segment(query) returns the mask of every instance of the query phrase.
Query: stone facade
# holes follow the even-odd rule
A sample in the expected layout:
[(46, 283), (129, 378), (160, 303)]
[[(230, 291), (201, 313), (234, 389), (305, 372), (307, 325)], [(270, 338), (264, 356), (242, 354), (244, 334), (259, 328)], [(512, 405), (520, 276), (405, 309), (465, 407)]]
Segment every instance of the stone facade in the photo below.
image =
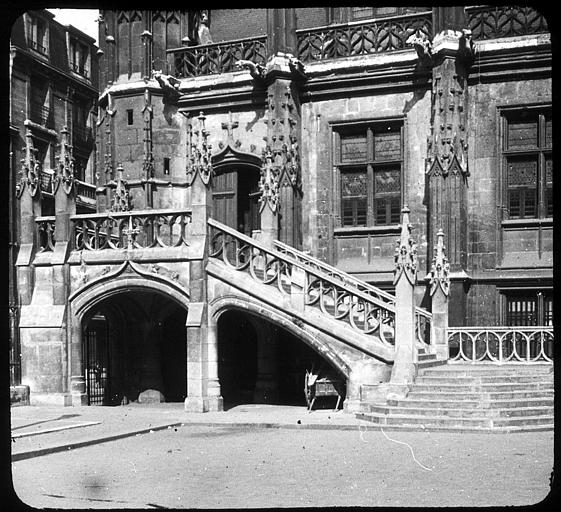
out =
[[(291, 359), (309, 357), (279, 340), (298, 338), (347, 382), (347, 410), (357, 409), (363, 384), (400, 394), (413, 380), (418, 362), (414, 328), (420, 306), (433, 309), (434, 354), (447, 358), (446, 326), (507, 324), (519, 300), (536, 300), (537, 323), (551, 323), (552, 256), (551, 167), (551, 45), (545, 17), (530, 8), (346, 8), (100, 12), (99, 95), (96, 129), (96, 216), (58, 212), (56, 237), (50, 250), (34, 252), (33, 236), (19, 256), (18, 284), (27, 309), (22, 324), (24, 373), (33, 395), (63, 396), (65, 402), (88, 403), (94, 381), (85, 373), (94, 317), (117, 331), (119, 322), (106, 315), (122, 294), (125, 303), (139, 294), (147, 332), (168, 332), (183, 313), (185, 408), (200, 412), (224, 407), (221, 385), (253, 358), (254, 397), (278, 396)], [(396, 294), (398, 303), (386, 307), (400, 327), (395, 330), (396, 354), (388, 350), (383, 339), (356, 336), (348, 325), (333, 324), (303, 302), (308, 278), (294, 270), (268, 299), (258, 277), (281, 267), (277, 240), (383, 290)], [(158, 359), (156, 343), (134, 326), (121, 346), (115, 333), (113, 349), (135, 353), (136, 363), (123, 366), (113, 400), (163, 400), (179, 393), (162, 379), (162, 365), (172, 365), (173, 348)], [(413, 279), (396, 279), (395, 244), (408, 228), (415, 243), (415, 270)], [(235, 263), (217, 263), (212, 255), (220, 236), (234, 239), (219, 257), (237, 257)], [(234, 326), (250, 334), (237, 355), (227, 351), (236, 336), (224, 326)], [(280, 267), (259, 267), (243, 275), (259, 254), (267, 254)], [(47, 227), (28, 200), (27, 224)], [(149, 297), (172, 301), (152, 315)], [(446, 264), (447, 274), (436, 276), (434, 250), (438, 240), (439, 266)], [(209, 231), (208, 218), (218, 221), (225, 231)], [(535, 171), (539, 188), (532, 189), (525, 177)], [(237, 311), (245, 321), (224, 320), (228, 311)], [(293, 375), (303, 374), (304, 362), (299, 360)], [(368, 297), (356, 295), (345, 300), (370, 302)], [(527, 197), (524, 209), (518, 209), (517, 197)], [(115, 368), (123, 359), (106, 357)], [(498, 23), (508, 17), (525, 23)], [(123, 318), (135, 308), (123, 305)], [(143, 349), (133, 350), (136, 337)]]

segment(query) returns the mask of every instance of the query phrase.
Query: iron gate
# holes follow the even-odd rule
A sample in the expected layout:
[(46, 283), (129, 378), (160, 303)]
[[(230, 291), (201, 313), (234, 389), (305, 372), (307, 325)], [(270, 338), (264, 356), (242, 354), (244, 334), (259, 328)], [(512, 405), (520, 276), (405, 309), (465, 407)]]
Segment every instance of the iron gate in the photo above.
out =
[(108, 389), (109, 384), (110, 364), (108, 336), (106, 319), (102, 316), (95, 316), (88, 323), (84, 333), (83, 339), (84, 373), (86, 384), (86, 391), (88, 399), (88, 405), (108, 405), (109, 390)]

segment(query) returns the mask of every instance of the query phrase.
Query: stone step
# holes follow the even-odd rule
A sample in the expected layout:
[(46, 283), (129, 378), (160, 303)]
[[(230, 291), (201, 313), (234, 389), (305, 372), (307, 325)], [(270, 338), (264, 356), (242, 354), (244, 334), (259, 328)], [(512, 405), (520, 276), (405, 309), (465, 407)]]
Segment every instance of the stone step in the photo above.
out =
[(496, 426), (504, 427), (511, 426), (527, 426), (531, 425), (552, 426), (554, 422), (553, 415), (525, 416), (518, 418), (459, 417), (439, 416), (420, 416), (408, 414), (404, 414), (400, 415), (396, 414), (389, 415), (371, 412), (356, 413), (357, 418), (380, 425), (417, 425), (423, 428), (430, 429), (436, 427), (467, 427), (492, 428)]
[[(428, 353), (424, 352), (425, 349), (419, 349), (418, 357), (418, 361), (421, 362), (421, 361), (436, 360), (436, 354)], [(423, 352), (420, 351), (422, 350)]]
[(507, 375), (505, 376), (518, 375), (524, 376), (531, 375), (553, 375), (552, 366), (544, 367), (526, 368), (528, 367), (511, 368), (507, 368), (499, 366), (491, 366), (484, 368), (477, 367), (473, 368), (467, 367), (463, 365), (458, 367), (454, 367), (450, 364), (446, 364), (434, 369), (423, 372), (423, 376), (427, 376), (431, 375), (438, 376), (448, 376), (453, 377), (460, 376), (464, 376)]
[(464, 408), (442, 407), (410, 407), (387, 405), (370, 405), (370, 412), (380, 414), (384, 414), (390, 416), (405, 416), (434, 417), (467, 418), (488, 418), (511, 417), (509, 418), (548, 416), (553, 418), (553, 406), (508, 408)]
[(414, 391), (425, 392), (464, 392), (469, 393), (484, 392), (482, 393), (495, 392), (528, 391), (535, 390), (553, 391), (553, 382), (531, 382), (529, 383), (496, 383), (474, 384), (419, 384), (415, 383), (414, 387)]
[(388, 400), (387, 405), (405, 408), (449, 408), (490, 410), (488, 409), (502, 409), (536, 407), (553, 407), (554, 403), (553, 397), (547, 398), (521, 399), (507, 400), (487, 400), (483, 399), (475, 400), (438, 400), (433, 397), (426, 399), (410, 398), (410, 395), (406, 399), (400, 400)]
[[(530, 432), (537, 432), (550, 431), (554, 429), (554, 423), (534, 425), (501, 426), (485, 427), (458, 426), (448, 425), (432, 425), (428, 427), (422, 424), (401, 424), (383, 425), (371, 422), (369, 418), (364, 421), (368, 421), (368, 425), (362, 424), (363, 431), (374, 430), (382, 430), (390, 432), (417, 432), (421, 431), (434, 432), (465, 433), (477, 433), (500, 434)], [(358, 415), (364, 413), (359, 413), (356, 418), (363, 419)]]
[(426, 369), (441, 366), (446, 364), (446, 360), (430, 359), (432, 360), (427, 360), (419, 361), (417, 364), (417, 368), (419, 372), (424, 371), (429, 371)]
[(536, 399), (544, 399), (549, 398), (553, 399), (554, 393), (553, 389), (549, 391), (544, 390), (528, 391), (493, 392), (487, 393), (483, 392), (477, 393), (435, 392), (419, 392), (415, 388), (407, 395), (407, 399), (430, 400), (450, 400), (454, 401), (471, 400), (481, 400), (486, 401), (507, 400)]
[(452, 377), (446, 376), (431, 376), (419, 375), (415, 380), (415, 384), (434, 384), (438, 385), (449, 384), (457, 384), (461, 385), (472, 384), (491, 384), (498, 383), (502, 384), (509, 383), (516, 383), (553, 382), (553, 376), (549, 377), (540, 375), (536, 376), (522, 376), (518, 375), (506, 376), (502, 375), (496, 376), (475, 376), (471, 375), (467, 376), (456, 376)]

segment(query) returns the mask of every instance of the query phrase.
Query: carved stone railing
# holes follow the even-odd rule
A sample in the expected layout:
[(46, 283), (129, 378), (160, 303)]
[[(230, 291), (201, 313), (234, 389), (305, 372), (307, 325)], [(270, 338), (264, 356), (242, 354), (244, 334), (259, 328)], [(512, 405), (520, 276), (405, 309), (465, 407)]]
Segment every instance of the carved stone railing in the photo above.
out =
[(142, 211), (120, 212), (110, 212), (99, 214), (89, 214), (75, 215), (71, 217), (73, 234), (72, 239), (74, 243), (73, 249), (91, 251), (107, 249), (126, 249), (164, 247), (178, 247), (187, 244), (187, 226), (191, 220), (191, 211), (185, 210), (144, 210)]
[(448, 328), (447, 335), (451, 361), (488, 362), (500, 363), (513, 362), (525, 363), (534, 362), (553, 362), (553, 344), (554, 336), (552, 327), (476, 327)]
[[(279, 241), (274, 241), (275, 248), (290, 257), (309, 268), (314, 269), (344, 284), (385, 303), (391, 308), (395, 308), (395, 296), (377, 287), (359, 279), (324, 262), (292, 247)], [(417, 306), (415, 310), (417, 342), (422, 346), (430, 344), (430, 337), (432, 314), (428, 311)]]
[(410, 36), (418, 31), (432, 39), (432, 12), (425, 12), (373, 20), (326, 26), (310, 29), (297, 30), (297, 44), (298, 58), (303, 62), (309, 62), (363, 55), (407, 49), (406, 41)]
[(208, 222), (210, 229), (209, 258), (220, 258), (228, 266), (246, 274), (253, 280), (276, 287), (281, 293), (289, 296), (292, 292), (292, 282), (301, 283), (304, 295), (304, 305), (318, 308), (327, 316), (347, 323), (359, 333), (376, 337), (384, 346), (393, 347), (394, 339), (395, 307), (379, 299), (364, 293), (328, 275), (320, 270), (316, 270), (278, 251), (268, 248), (251, 238), (210, 218)]
[(96, 186), (93, 184), (87, 183), (79, 180), (75, 180), (76, 190), (76, 195), (85, 198), (95, 201), (96, 199)]
[(472, 39), (477, 40), (519, 36), (523, 35), (549, 32), (546, 19), (541, 13), (534, 8), (525, 6), (475, 6), (465, 8), (468, 27), (472, 32)]
[(54, 251), (55, 241), (54, 237), (55, 225), (55, 216), (44, 216), (35, 218), (37, 233), (37, 253), (46, 252)]
[(175, 77), (180, 78), (217, 74), (233, 71), (237, 70), (235, 63), (239, 60), (248, 60), (264, 66), (267, 57), (266, 46), (266, 36), (252, 38), (247, 38), (205, 45), (187, 47), (168, 50), (167, 53), (173, 55), (173, 73)]

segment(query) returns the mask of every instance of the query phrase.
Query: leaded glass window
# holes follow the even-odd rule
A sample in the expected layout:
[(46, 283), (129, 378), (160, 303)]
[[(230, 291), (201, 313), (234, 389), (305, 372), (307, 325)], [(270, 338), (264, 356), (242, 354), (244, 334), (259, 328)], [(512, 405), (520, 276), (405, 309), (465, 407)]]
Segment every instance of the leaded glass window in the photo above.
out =
[(335, 164), (339, 171), (340, 191), (341, 225), (345, 227), (398, 224), (400, 219), (401, 199), (402, 147), (402, 126), (400, 122), (392, 121), (357, 126), (341, 127), (336, 130)]
[(506, 202), (509, 218), (520, 219), (551, 217), (553, 213), (552, 180), (553, 176), (552, 159), (552, 123), (550, 111), (538, 109), (524, 109), (523, 111), (507, 112), (504, 118), (505, 134), (503, 146), (503, 153), (505, 157), (506, 175)]

